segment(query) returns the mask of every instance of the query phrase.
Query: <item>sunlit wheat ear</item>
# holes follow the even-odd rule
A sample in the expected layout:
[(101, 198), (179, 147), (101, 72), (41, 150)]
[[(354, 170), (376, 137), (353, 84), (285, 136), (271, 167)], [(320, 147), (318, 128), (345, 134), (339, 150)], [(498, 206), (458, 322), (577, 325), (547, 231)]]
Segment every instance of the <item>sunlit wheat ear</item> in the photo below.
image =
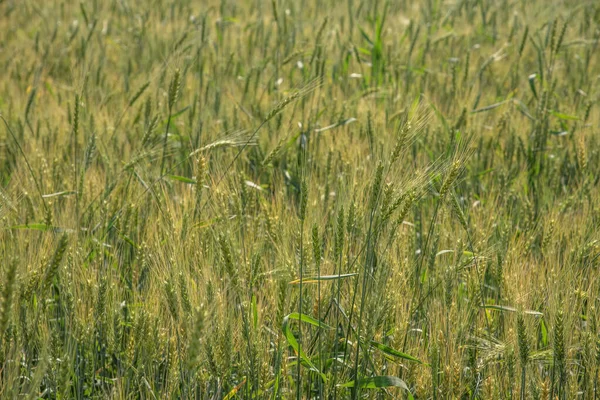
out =
[(430, 122), (432, 115), (430, 109), (423, 106), (419, 103), (413, 105), (407, 116), (400, 122), (396, 136), (396, 143), (390, 156), (389, 164), (392, 165), (396, 163), (401, 156), (403, 152), (407, 150), (424, 130)]
[(289, 105), (295, 101), (304, 97), (321, 86), (322, 82), (320, 79), (314, 79), (298, 90), (293, 92), (292, 94), (286, 97), (273, 108), (269, 112), (266, 116), (264, 120), (265, 123), (269, 121), (282, 111)]
[(158, 125), (159, 121), (159, 116), (157, 115), (152, 118), (148, 119), (146, 124), (144, 134), (141, 141), (141, 145), (142, 147), (146, 146), (149, 142), (151, 137), (154, 133)]
[(402, 207), (400, 207), (398, 215), (396, 218), (394, 225), (397, 227), (403, 223), (411, 208), (415, 202), (417, 198), (417, 194), (415, 190), (414, 190), (407, 193), (405, 197), (403, 198), (401, 203)]
[(582, 136), (579, 140), (577, 144), (577, 161), (581, 172), (584, 173), (586, 170), (588, 165), (588, 161), (587, 150), (584, 136)]
[(179, 69), (177, 69), (174, 74), (169, 87), (168, 98), (168, 106), (169, 110), (172, 110), (179, 97), (181, 84), (181, 74)]
[(391, 182), (387, 182), (383, 184), (383, 186), (381, 196), (381, 205), (380, 207), (383, 213), (384, 212), (390, 207), (395, 190), (394, 191), (394, 186)]
[(461, 170), (462, 164), (458, 161), (453, 161), (448, 170), (447, 174), (444, 178), (444, 180), (440, 190), (440, 199), (444, 199), (446, 195), (458, 177)]
[(383, 178), (383, 174), (384, 168), (383, 163), (379, 163), (376, 170), (375, 175), (372, 186), (370, 198), (369, 203), (369, 210), (373, 213), (378, 202), (381, 193)]
[(230, 132), (208, 144), (196, 150), (189, 154), (190, 157), (198, 153), (211, 150), (222, 147), (230, 147), (253, 146), (257, 144), (257, 139), (249, 131), (245, 130), (237, 130)]
[[(564, 336), (564, 315), (561, 307), (558, 311), (555, 318), (554, 331), (554, 365), (556, 369), (556, 376), (558, 383), (557, 388), (559, 396), (564, 389), (563, 387), (565, 379), (566, 355)], [(554, 390), (554, 385), (552, 389)]]
[(456, 182), (465, 167), (467, 161), (474, 151), (470, 146), (470, 138), (462, 140), (457, 144), (452, 156), (448, 162), (442, 184), (439, 191), (440, 200), (445, 200), (447, 194)]
[(382, 213), (381, 220), (383, 221), (387, 221), (398, 208), (402, 205), (408, 194), (408, 192), (404, 191), (395, 198), (388, 207), (384, 208), (382, 208)]
[(467, 231), (468, 229), (467, 221), (463, 211), (456, 195), (452, 193), (450, 196), (450, 200), (453, 212), (459, 221), (464, 230)]
[(400, 156), (402, 150), (406, 148), (410, 139), (409, 135), (413, 130), (410, 121), (403, 126), (399, 129), (397, 136), (396, 144), (391, 154), (390, 159), (390, 165), (393, 165), (397, 161)]
[(199, 201), (202, 193), (203, 186), (205, 182), (205, 177), (207, 170), (207, 162), (204, 156), (200, 155), (197, 160), (196, 167), (196, 193), (197, 201)]

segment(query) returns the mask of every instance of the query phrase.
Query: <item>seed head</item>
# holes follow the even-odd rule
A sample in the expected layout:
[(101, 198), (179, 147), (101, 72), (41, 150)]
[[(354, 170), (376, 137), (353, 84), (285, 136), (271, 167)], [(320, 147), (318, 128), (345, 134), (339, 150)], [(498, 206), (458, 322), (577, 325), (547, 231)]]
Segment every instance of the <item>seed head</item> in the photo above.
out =
[(169, 91), (168, 103), (169, 111), (171, 110), (178, 99), (180, 93), (181, 77), (180, 71), (181, 70), (177, 69), (170, 84)]

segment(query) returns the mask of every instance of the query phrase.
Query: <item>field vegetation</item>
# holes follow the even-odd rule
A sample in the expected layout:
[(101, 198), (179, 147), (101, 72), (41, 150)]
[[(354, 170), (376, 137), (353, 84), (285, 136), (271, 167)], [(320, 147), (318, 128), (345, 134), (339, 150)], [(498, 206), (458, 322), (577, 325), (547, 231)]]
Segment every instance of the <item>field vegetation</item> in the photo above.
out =
[(0, 397), (4, 399), (549, 399), (600, 399), (600, 3), (592, 0), (271, 0), (97, 0), (75, 1), (0, 0)]

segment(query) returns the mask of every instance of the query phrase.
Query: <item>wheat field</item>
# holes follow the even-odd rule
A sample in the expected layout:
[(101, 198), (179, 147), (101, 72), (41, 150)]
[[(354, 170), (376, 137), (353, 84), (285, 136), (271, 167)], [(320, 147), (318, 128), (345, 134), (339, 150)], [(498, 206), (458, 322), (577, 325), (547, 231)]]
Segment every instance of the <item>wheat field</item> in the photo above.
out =
[(600, 3), (596, 1), (536, 0), (0, 0), (0, 399), (600, 399)]

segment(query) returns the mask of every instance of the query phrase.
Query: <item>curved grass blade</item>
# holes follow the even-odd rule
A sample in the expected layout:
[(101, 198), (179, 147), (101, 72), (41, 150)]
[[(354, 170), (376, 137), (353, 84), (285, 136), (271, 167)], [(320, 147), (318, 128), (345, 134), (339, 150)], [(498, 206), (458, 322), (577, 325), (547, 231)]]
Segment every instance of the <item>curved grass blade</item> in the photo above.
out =
[(34, 223), (30, 224), (16, 225), (9, 227), (12, 229), (19, 229), (32, 230), (47, 231), (52, 229), (53, 227), (43, 223)]
[[(508, 306), (496, 305), (486, 305), (482, 307), (485, 309), (489, 309), (498, 311), (519, 312), (516, 308)], [(526, 314), (536, 316), (543, 316), (544, 314), (540, 312), (532, 310), (524, 310), (523, 313)]]
[(562, 120), (578, 120), (580, 119), (576, 116), (566, 114), (562, 113), (552, 110), (550, 110), (549, 113), (554, 116)]
[(316, 373), (321, 377), (324, 382), (326, 382), (326, 377), (312, 362), (307, 356), (301, 348), (300, 350), (297, 340), (292, 332), (289, 323), (290, 317), (289, 315), (284, 318), (282, 328), (285, 337), (289, 345), (294, 349), (295, 353), (299, 356), (302, 361), (302, 364), (308, 367), (312, 371)]
[(223, 399), (224, 400), (229, 400), (233, 399), (246, 382), (246, 378), (244, 377), (241, 382), (232, 389)]
[(360, 379), (356, 385), (354, 381), (351, 381), (338, 385), (339, 387), (350, 388), (357, 387), (367, 389), (371, 389), (393, 387), (398, 387), (403, 389), (409, 391), (407, 384), (399, 378), (392, 376), (377, 376), (369, 378)]
[(492, 110), (499, 107), (508, 102), (508, 100), (506, 100), (493, 104), (474, 110), (471, 111), (472, 114), (488, 111)]
[(196, 184), (196, 180), (182, 176), (174, 175), (167, 175), (170, 179), (178, 181), (183, 183), (190, 184)]
[[(316, 283), (320, 281), (326, 281), (342, 279), (355, 276), (359, 275), (356, 273), (349, 273), (351, 274), (331, 275), (326, 275), (311, 277), (303, 279), (303, 284), (312, 283)], [(291, 285), (299, 284), (300, 280), (298, 279), (290, 282), (288, 283)]]
[(46, 198), (60, 197), (72, 195), (78, 193), (75, 191), (61, 191), (63, 192), (59, 192), (48, 194), (46, 194), (41, 197)]
[(371, 341), (370, 344), (374, 347), (388, 355), (399, 358), (407, 360), (416, 362), (423, 365), (428, 365), (417, 358), (410, 355), (396, 350), (388, 346), (381, 343), (375, 341)]
[(287, 318), (296, 320), (308, 323), (314, 326), (325, 329), (331, 330), (334, 328), (326, 324), (321, 321), (311, 317), (305, 314), (299, 315), (299, 313), (295, 312), (288, 315)]

